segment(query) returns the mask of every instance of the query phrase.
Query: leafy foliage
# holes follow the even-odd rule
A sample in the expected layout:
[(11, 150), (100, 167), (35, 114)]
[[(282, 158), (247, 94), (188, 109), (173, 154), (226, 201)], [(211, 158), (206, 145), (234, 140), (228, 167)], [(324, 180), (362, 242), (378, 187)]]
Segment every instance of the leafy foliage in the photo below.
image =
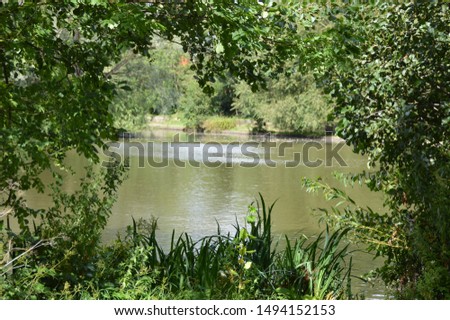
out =
[(284, 131), (289, 131), (305, 133), (318, 133), (323, 134), (327, 122), (327, 118), (331, 110), (329, 99), (316, 85), (312, 76), (303, 76), (297, 72), (289, 76), (284, 75), (275, 80), (268, 80), (268, 90), (264, 91), (253, 93), (246, 84), (242, 83), (238, 85), (236, 91), (237, 97), (234, 101), (234, 109), (241, 114), (251, 118), (263, 125), (265, 123), (272, 123), (275, 128)]
[(231, 75), (227, 78), (221, 78), (213, 84), (214, 94), (205, 94), (195, 78), (195, 73), (190, 68), (192, 64), (187, 55), (183, 53), (181, 46), (162, 39), (156, 39), (155, 47), (150, 50), (151, 60), (128, 52), (116, 66), (112, 67), (109, 73), (112, 77), (112, 81), (122, 88), (110, 107), (116, 126), (130, 130), (144, 128), (147, 124), (148, 118), (152, 115), (167, 115), (176, 113), (180, 116), (188, 128), (202, 129), (205, 117), (215, 114), (230, 114), (232, 101), (234, 96), (234, 85)]
[(50, 208), (40, 210), (38, 216), (40, 223), (36, 222), (22, 226), (19, 234), (13, 233), (10, 228), (0, 233), (5, 243), (10, 243), (6, 249), (0, 275), (0, 289), (5, 291), (1, 296), (5, 298), (38, 299), (48, 298), (56, 291), (61, 291), (67, 286), (77, 286), (92, 279), (96, 271), (96, 265), (101, 244), (101, 234), (107, 222), (116, 199), (117, 189), (123, 178), (123, 168), (117, 164), (112, 165), (100, 173), (95, 173), (92, 164), (86, 168), (86, 175), (81, 178), (79, 189), (72, 192), (64, 192), (62, 186), (63, 180), (56, 179), (52, 187), (54, 205)]
[(396, 287), (401, 297), (410, 297), (432, 299), (449, 297), (450, 279), (449, 197), (450, 189), (449, 145), (448, 141), (450, 108), (448, 85), (450, 79), (449, 40), (449, 5), (441, 1), (417, 1), (400, 4), (384, 4), (376, 9), (371, 7), (351, 8), (340, 12), (340, 16), (336, 16), (336, 28), (325, 34), (323, 44), (340, 42), (341, 46), (325, 50), (327, 58), (335, 54), (346, 58), (331, 58), (342, 62), (329, 67), (325, 77), (332, 94), (336, 100), (335, 114), (338, 120), (337, 133), (353, 146), (355, 151), (369, 156), (369, 165), (373, 170), (349, 177), (350, 181), (366, 183), (371, 190), (385, 192), (388, 215), (378, 217), (373, 212), (359, 208), (335, 212), (338, 223), (349, 225), (356, 223), (356, 229), (363, 228), (370, 231), (370, 236), (359, 233), (359, 238), (372, 243), (378, 240), (379, 245), (369, 247), (387, 258), (385, 266), (378, 271), (386, 283)]
[(118, 95), (114, 100), (110, 107), (110, 111), (114, 117), (115, 123), (118, 127), (125, 128), (129, 130), (141, 127), (146, 124), (148, 115), (153, 114), (170, 114), (174, 112), (178, 106), (180, 97), (182, 93), (180, 86), (180, 72), (184, 72), (179, 63), (183, 56), (181, 50), (173, 47), (167, 42), (159, 42), (158, 46), (150, 52), (152, 56), (151, 61), (147, 58), (129, 53), (125, 55), (119, 63), (110, 71), (114, 83), (121, 84), (126, 84), (122, 90), (118, 90)]

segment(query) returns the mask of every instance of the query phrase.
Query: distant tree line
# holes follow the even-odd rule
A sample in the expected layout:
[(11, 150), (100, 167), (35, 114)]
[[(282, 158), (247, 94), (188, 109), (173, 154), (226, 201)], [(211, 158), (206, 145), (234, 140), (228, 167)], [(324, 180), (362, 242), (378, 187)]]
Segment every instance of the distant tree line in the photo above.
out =
[(292, 61), (287, 72), (273, 79), (267, 78), (267, 89), (253, 92), (249, 85), (228, 73), (218, 78), (212, 83), (213, 94), (205, 93), (197, 82), (189, 56), (183, 52), (181, 46), (164, 40), (158, 40), (151, 50), (152, 60), (128, 52), (112, 71), (114, 81), (119, 84), (124, 84), (110, 107), (118, 126), (127, 129), (138, 129), (144, 127), (151, 115), (177, 115), (187, 128), (203, 129), (203, 123), (207, 117), (218, 116), (247, 118), (251, 120), (255, 131), (265, 131), (269, 122), (276, 130), (309, 134), (323, 133), (327, 122), (327, 117), (332, 109), (331, 98), (318, 87), (313, 76), (301, 74)]

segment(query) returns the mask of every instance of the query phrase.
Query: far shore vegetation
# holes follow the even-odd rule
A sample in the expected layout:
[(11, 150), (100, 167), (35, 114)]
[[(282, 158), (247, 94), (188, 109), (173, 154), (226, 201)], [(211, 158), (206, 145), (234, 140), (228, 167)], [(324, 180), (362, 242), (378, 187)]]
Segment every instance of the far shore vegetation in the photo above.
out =
[(267, 89), (255, 92), (244, 82), (229, 74), (220, 77), (214, 84), (214, 93), (209, 94), (204, 92), (195, 79), (195, 74), (191, 69), (192, 64), (188, 55), (184, 53), (181, 46), (159, 39), (152, 53), (151, 61), (139, 55), (128, 53), (113, 71), (112, 75), (115, 82), (127, 82), (127, 87), (120, 91), (110, 108), (115, 117), (117, 126), (126, 131), (139, 131), (151, 128), (166, 128), (202, 132), (231, 132), (245, 134), (278, 133), (284, 135), (311, 136), (324, 136), (327, 132), (332, 132), (334, 123), (326, 119), (332, 108), (331, 96), (318, 89), (312, 76), (288, 75), (281, 75), (275, 80), (266, 79), (268, 84)]

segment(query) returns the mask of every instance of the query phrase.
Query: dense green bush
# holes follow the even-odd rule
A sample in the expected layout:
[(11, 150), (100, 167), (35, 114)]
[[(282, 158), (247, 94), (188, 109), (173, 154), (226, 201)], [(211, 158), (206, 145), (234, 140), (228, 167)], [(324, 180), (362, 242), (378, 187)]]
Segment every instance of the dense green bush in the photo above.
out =
[[(101, 236), (110, 215), (112, 207), (116, 199), (117, 189), (123, 179), (123, 167), (111, 162), (111, 166), (96, 174), (92, 163), (87, 167), (85, 176), (81, 177), (79, 188), (72, 192), (64, 192), (62, 175), (54, 175), (55, 181), (51, 184), (53, 204), (50, 208), (37, 210), (31, 222), (31, 216), (26, 218), (20, 228), (10, 227), (9, 221), (13, 221), (12, 217), (7, 217), (7, 224), (4, 228), (0, 228), (1, 257), (3, 258), (0, 264), (1, 274), (0, 296), (11, 299), (36, 299), (50, 298), (55, 294), (64, 290), (88, 283), (95, 278), (98, 255), (101, 245)], [(17, 211), (30, 210), (23, 201), (23, 207), (16, 206), (11, 209)]]
[[(364, 6), (349, 7), (335, 12), (336, 29), (324, 36), (323, 56), (331, 58), (324, 78), (336, 102), (334, 113), (338, 120), (337, 133), (359, 153), (368, 155), (370, 171), (345, 177), (346, 182), (366, 184), (371, 190), (384, 192), (386, 214), (380, 214), (356, 205), (352, 200), (337, 190), (307, 181), (306, 185), (311, 189), (324, 189), (329, 197), (343, 199), (348, 205), (343, 208), (335, 208), (328, 216), (337, 224), (351, 226), (357, 239), (369, 244), (369, 250), (386, 258), (384, 266), (377, 270), (378, 274), (395, 292), (399, 298), (450, 299), (450, 143), (450, 98), (449, 86), (450, 80), (450, 41), (449, 33), (450, 9), (447, 1), (412, 1), (399, 4), (385, 3), (378, 7)], [(311, 47), (311, 51), (317, 51), (317, 46)]]

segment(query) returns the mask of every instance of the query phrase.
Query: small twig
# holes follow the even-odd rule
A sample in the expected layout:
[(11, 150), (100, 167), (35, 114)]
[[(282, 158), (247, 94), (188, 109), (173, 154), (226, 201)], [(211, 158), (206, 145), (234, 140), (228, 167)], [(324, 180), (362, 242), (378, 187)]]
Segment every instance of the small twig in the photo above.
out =
[(1, 211), (0, 212), (0, 218), (3, 218), (9, 215), (13, 210), (13, 208), (11, 207), (7, 208), (6, 208)]
[(109, 72), (104, 73), (104, 76), (107, 78), (114, 74), (121, 68), (128, 63), (131, 58), (129, 57), (127, 57), (125, 58), (114, 66)]
[[(21, 257), (38, 248), (42, 246), (49, 245), (51, 245), (53, 241), (53, 239), (51, 240), (39, 240), (36, 244), (29, 248), (24, 252), (19, 255), (13, 259), (9, 261), (4, 265), (3, 264), (2, 269), (6, 269), (16, 261), (21, 258)], [(11, 241), (10, 239), (9, 245), (9, 249), (7, 255), (7, 257), (12, 250), (11, 247)], [(1, 277), (10, 271), (8, 270), (1, 274)]]

